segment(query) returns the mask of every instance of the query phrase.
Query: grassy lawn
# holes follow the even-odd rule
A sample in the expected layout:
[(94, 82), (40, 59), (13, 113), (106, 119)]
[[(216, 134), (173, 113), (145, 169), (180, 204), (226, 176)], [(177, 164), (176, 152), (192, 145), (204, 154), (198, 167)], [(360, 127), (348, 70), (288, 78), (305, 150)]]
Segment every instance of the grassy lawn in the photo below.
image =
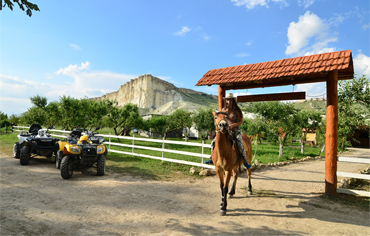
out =
[[(107, 170), (125, 175), (130, 175), (146, 179), (168, 179), (181, 178), (189, 176), (189, 172), (190, 166), (180, 164), (165, 162), (158, 160), (148, 158), (136, 157), (131, 155), (121, 154), (110, 152), (107, 158)], [(261, 163), (270, 163), (288, 160), (293, 157), (297, 159), (309, 156), (317, 156), (321, 148), (315, 147), (306, 147), (306, 154), (301, 156), (299, 144), (295, 143), (290, 146), (285, 146), (283, 158), (279, 159), (278, 155), (279, 149), (278, 145), (263, 143), (258, 145), (256, 156), (256, 159)], [(16, 133), (8, 134), (0, 135), (0, 140), (1, 150), (7, 154), (12, 155), (13, 144), (17, 141)], [(202, 153), (201, 147), (170, 144), (165, 144), (165, 149), (177, 150), (189, 152)], [(164, 153), (164, 157), (174, 159), (183, 160), (200, 163), (203, 160), (199, 157), (183, 155), (171, 153)], [(135, 140), (135, 145), (151, 147), (162, 149), (162, 143), (158, 143)], [(158, 151), (146, 150), (135, 148), (135, 153), (144, 154), (154, 156), (161, 157), (162, 153)], [(114, 150), (118, 150), (128, 152), (132, 152), (132, 148), (128, 147), (112, 146), (110, 147)], [(126, 144), (132, 144), (132, 140), (121, 139), (121, 143)], [(210, 155), (210, 148), (205, 148), (203, 153)], [(198, 140), (189, 140), (189, 142), (202, 143)], [(180, 139), (166, 139), (169, 140), (184, 141)], [(111, 142), (117, 142), (117, 139), (112, 138)], [(210, 144), (212, 140), (207, 140), (206, 143)], [(252, 155), (256, 154), (254, 150)], [(208, 161), (208, 158), (203, 159)]]

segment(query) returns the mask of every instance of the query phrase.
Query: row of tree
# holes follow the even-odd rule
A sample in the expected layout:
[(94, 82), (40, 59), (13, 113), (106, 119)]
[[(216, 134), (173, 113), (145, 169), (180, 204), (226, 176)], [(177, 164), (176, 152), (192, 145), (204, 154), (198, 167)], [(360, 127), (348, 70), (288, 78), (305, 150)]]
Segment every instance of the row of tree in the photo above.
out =
[(133, 104), (127, 104), (122, 107), (117, 107), (116, 102), (107, 100), (97, 101), (88, 98), (78, 99), (67, 96), (60, 97), (59, 101), (47, 102), (47, 98), (37, 95), (29, 99), (33, 105), (27, 112), (20, 115), (12, 115), (9, 117), (5, 114), (0, 112), (1, 119), (4, 124), (2, 126), (13, 124), (24, 125), (29, 125), (33, 123), (37, 123), (43, 126), (52, 126), (67, 130), (71, 130), (82, 125), (89, 129), (99, 126), (105, 128), (110, 128), (114, 130), (115, 135), (128, 135), (134, 129), (149, 131), (153, 133), (157, 133), (165, 138), (169, 132), (185, 130), (185, 137), (188, 137), (189, 131), (192, 126), (199, 130), (203, 138), (212, 130), (213, 126), (212, 109), (204, 109), (195, 114), (193, 114), (188, 111), (181, 109), (175, 110), (171, 115), (155, 116), (145, 121), (140, 114), (138, 106)]
[[(206, 139), (209, 133), (215, 130), (212, 109), (202, 109), (195, 113), (180, 109), (175, 110), (171, 115), (154, 116), (146, 120), (140, 115), (138, 106), (131, 104), (127, 104), (123, 107), (117, 107), (115, 101), (95, 101), (87, 98), (79, 99), (63, 96), (59, 100), (48, 103), (46, 98), (38, 95), (30, 98), (33, 106), (20, 116), (12, 115), (8, 117), (0, 111), (2, 126), (4, 122), (27, 125), (38, 123), (44, 126), (55, 126), (70, 130), (83, 124), (91, 129), (97, 126), (110, 128), (114, 130), (115, 135), (129, 135), (133, 129), (149, 131), (166, 137), (169, 132), (186, 130), (184, 135), (187, 139), (191, 126), (198, 130), (201, 138)], [(283, 155), (284, 146), (289, 138), (299, 139), (301, 143), (301, 151), (303, 155), (307, 132), (311, 130), (317, 133), (320, 145), (325, 143), (326, 120), (318, 111), (307, 111), (294, 108), (293, 103), (273, 102), (255, 102), (245, 110), (256, 115), (256, 119), (245, 119), (241, 129), (250, 136), (256, 136), (258, 141), (262, 136), (270, 141), (278, 142), (280, 147), (279, 156)], [(364, 76), (358, 79), (340, 82), (338, 94), (339, 108), (339, 125), (338, 129), (339, 145), (342, 149), (349, 145), (349, 140), (353, 137), (355, 130), (364, 126), (369, 126), (370, 95), (369, 86), (369, 80)]]

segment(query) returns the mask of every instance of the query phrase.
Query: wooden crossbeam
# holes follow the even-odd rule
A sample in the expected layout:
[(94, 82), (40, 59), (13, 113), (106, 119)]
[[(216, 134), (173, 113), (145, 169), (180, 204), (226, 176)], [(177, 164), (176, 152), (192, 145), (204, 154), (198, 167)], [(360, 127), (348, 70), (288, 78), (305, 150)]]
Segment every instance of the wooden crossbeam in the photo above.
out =
[(290, 93), (284, 93), (268, 94), (254, 95), (238, 96), (237, 98), (237, 102), (248, 102), (267, 101), (273, 101), (292, 100), (306, 99), (306, 95), (305, 92), (294, 92)]

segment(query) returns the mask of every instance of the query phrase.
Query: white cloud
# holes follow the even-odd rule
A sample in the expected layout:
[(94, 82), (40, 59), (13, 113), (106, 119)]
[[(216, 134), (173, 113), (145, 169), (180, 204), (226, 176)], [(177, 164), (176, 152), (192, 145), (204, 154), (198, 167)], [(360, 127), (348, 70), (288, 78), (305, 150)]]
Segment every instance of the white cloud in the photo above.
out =
[(281, 7), (285, 7), (289, 5), (286, 1), (287, 0), (232, 0), (230, 1), (236, 3), (233, 5), (238, 6), (244, 6), (249, 9), (252, 9), (259, 6), (263, 6), (267, 8), (269, 8), (269, 3), (272, 2), (280, 4)]
[(81, 47), (79, 45), (75, 44), (69, 44), (70, 47), (77, 51), (80, 51), (81, 49)]
[(56, 73), (56, 75), (64, 74), (65, 75), (71, 75), (75, 73), (77, 73), (84, 70), (89, 69), (90, 65), (90, 63), (91, 62), (87, 61), (84, 63), (82, 62), (80, 67), (77, 65), (69, 65), (68, 67), (64, 68), (60, 68)]
[(366, 24), (362, 26), (361, 29), (365, 31), (366, 30), (370, 28), (370, 24)]
[(59, 100), (59, 97), (64, 95), (76, 98), (93, 97), (98, 97), (110, 92), (116, 91), (124, 84), (137, 76), (132, 75), (120, 74), (109, 71), (94, 71), (90, 70), (90, 63), (88, 61), (79, 65), (70, 65), (60, 69), (55, 73), (55, 77), (50, 79), (50, 75), (47, 75), (45, 79), (41, 81), (37, 81), (26, 78), (19, 78), (15, 76), (0, 75), (0, 110), (8, 114), (18, 114), (26, 111), (31, 105), (29, 98), (38, 94), (39, 95), (47, 98), (49, 102)]
[(203, 34), (203, 38), (206, 42), (207, 41), (211, 38), (206, 34)]
[(247, 53), (246, 53), (239, 53), (234, 56), (239, 57), (247, 57), (251, 55)]
[(241, 6), (245, 5), (245, 7), (249, 8), (247, 9), (252, 9), (257, 6), (264, 6), (268, 7), (266, 1), (267, 0), (232, 0), (230, 1), (235, 2), (235, 6)]
[(90, 63), (91, 62), (87, 61), (79, 66), (77, 65), (70, 65), (64, 68), (60, 68), (55, 74), (58, 76), (65, 75), (73, 79), (72, 85), (70, 88), (69, 86), (63, 91), (58, 91), (59, 94), (67, 94), (72, 96), (81, 98), (86, 96), (91, 97), (100, 96), (106, 93), (118, 90), (120, 86), (130, 80), (136, 77), (132, 75), (119, 74), (108, 71), (90, 71)]
[(304, 6), (302, 7), (307, 8), (311, 6), (315, 1), (316, 0), (298, 0), (298, 5), (300, 6)]
[[(329, 25), (315, 14), (307, 11), (304, 15), (300, 16), (298, 22), (291, 22), (289, 26), (287, 35), (289, 44), (286, 49), (285, 53), (288, 55), (293, 54), (301, 55), (314, 54), (325, 52), (335, 51), (335, 48), (329, 46), (330, 43), (338, 40), (334, 33), (329, 33), (330, 29)], [(309, 47), (310, 41), (314, 42)]]
[(300, 84), (296, 85), (296, 91), (305, 91), (306, 93), (306, 99), (308, 99), (314, 97), (322, 97), (326, 98), (326, 84), (325, 82), (322, 82), (318, 83)]
[(180, 30), (174, 33), (174, 35), (182, 37), (186, 35), (187, 33), (191, 31), (191, 29), (186, 26), (183, 26)]
[(362, 75), (366, 75), (368, 79), (369, 77), (370, 79), (370, 57), (365, 55), (360, 52), (353, 60), (355, 73), (358, 78), (362, 76)]

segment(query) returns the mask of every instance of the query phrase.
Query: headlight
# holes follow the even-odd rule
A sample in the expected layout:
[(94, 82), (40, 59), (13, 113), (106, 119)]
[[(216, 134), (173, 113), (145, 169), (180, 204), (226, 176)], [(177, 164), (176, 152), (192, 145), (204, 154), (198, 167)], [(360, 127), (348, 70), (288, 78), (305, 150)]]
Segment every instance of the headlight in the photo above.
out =
[(77, 146), (70, 146), (70, 148), (69, 148), (71, 153), (76, 154), (77, 154), (81, 153), (81, 149)]
[(103, 137), (99, 137), (99, 144), (101, 144), (106, 141), (105, 140)]
[(105, 152), (105, 147), (103, 146), (98, 146), (97, 151), (98, 154), (101, 154)]

